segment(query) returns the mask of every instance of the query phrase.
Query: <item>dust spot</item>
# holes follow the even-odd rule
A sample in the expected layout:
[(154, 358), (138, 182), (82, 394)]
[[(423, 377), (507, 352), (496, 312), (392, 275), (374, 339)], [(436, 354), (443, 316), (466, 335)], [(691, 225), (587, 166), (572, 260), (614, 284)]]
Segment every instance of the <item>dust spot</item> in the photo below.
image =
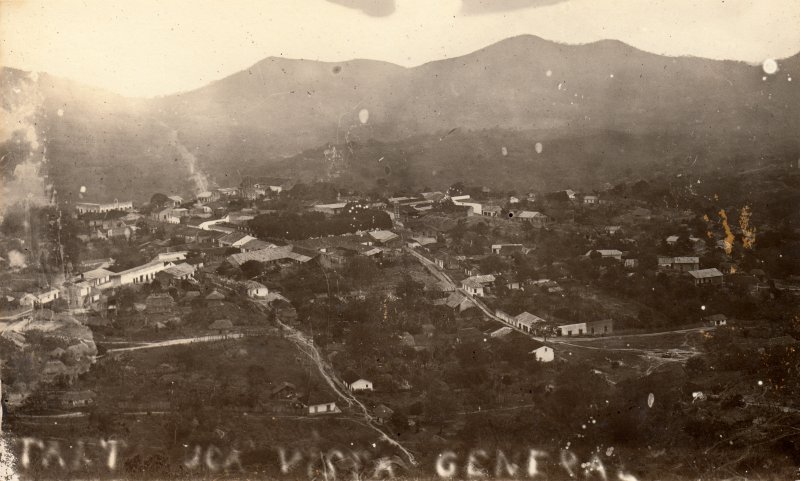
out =
[(339, 65), (332, 67), (332, 72), (335, 74), (339, 74), (341, 71), (342, 70), (341, 66), (337, 66)]
[(771, 75), (777, 73), (779, 67), (777, 63), (774, 59), (766, 59), (762, 64), (762, 68), (765, 73)]

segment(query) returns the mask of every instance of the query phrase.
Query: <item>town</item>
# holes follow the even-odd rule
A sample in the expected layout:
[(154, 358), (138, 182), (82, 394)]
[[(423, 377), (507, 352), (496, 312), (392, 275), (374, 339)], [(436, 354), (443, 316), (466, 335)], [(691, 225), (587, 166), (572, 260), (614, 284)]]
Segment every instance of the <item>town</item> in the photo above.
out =
[[(389, 196), (349, 191), (329, 182), (305, 184), (286, 178), (253, 177), (237, 185), (192, 194), (153, 193), (147, 202), (82, 202), (7, 211), (2, 221), (2, 335), (4, 428), (20, 436), (62, 436), (70, 430), (135, 439), (154, 449), (135, 452), (124, 463), (131, 470), (139, 463), (170, 469), (164, 453), (182, 451), (182, 446), (214, 439), (237, 445), (246, 466), (274, 463), (274, 457), (246, 451), (247, 444), (266, 440), (253, 429), (265, 422), (276, 437), (290, 425), (332, 444), (380, 440), (375, 449), (396, 454), (412, 467), (434, 447), (480, 439), (492, 430), (499, 446), (526, 430), (574, 447), (619, 446), (612, 464), (625, 462), (623, 445), (629, 442), (630, 457), (645, 455), (635, 440), (648, 438), (663, 420), (669, 444), (689, 436), (701, 445), (714, 439), (760, 440), (773, 430), (722, 423), (721, 418), (746, 409), (797, 420), (798, 325), (785, 317), (800, 295), (800, 277), (787, 257), (799, 234), (781, 223), (764, 220), (756, 229), (747, 206), (726, 212), (712, 196), (685, 197), (646, 181), (589, 192), (504, 192), (457, 182), (444, 191), (405, 192)], [(627, 415), (648, 420), (632, 434)], [(32, 470), (55, 468), (28, 460)]]

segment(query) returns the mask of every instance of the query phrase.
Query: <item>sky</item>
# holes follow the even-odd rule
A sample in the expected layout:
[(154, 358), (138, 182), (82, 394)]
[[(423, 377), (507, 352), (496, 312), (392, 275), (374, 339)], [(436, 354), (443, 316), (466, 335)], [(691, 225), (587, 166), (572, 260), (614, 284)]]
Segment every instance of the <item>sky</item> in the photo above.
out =
[(770, 58), (781, 59), (800, 52), (800, 0), (291, 0), (225, 1), (141, 0), (120, 2), (112, 0), (0, 0), (0, 65), (54, 74), (129, 96), (148, 97), (190, 90), (244, 69), (269, 56), (335, 61), (363, 58), (382, 60), (409, 67), (435, 60), (464, 55), (511, 36), (530, 34), (562, 43), (577, 44), (615, 38), (639, 49), (660, 54), (738, 60), (756, 64)]

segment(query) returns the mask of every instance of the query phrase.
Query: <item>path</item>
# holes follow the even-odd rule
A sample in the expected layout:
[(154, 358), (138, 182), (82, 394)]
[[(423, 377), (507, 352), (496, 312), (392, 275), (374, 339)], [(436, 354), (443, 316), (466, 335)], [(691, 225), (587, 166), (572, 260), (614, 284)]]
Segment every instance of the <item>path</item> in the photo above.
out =
[[(370, 413), (366, 406), (349, 391), (343, 387), (344, 383), (339, 380), (330, 364), (324, 359), (312, 340), (299, 330), (284, 323), (276, 317), (276, 321), (287, 334), (287, 338), (296, 344), (299, 349), (314, 362), (319, 372), (337, 396), (346, 402), (348, 406), (355, 407), (361, 412), (365, 422), (365, 426), (377, 432), (383, 440), (402, 451), (412, 465), (418, 465), (414, 455), (406, 448), (377, 426), (375, 417)], [(257, 301), (253, 301), (255, 305), (263, 310), (267, 307)]]
[(244, 337), (244, 335), (240, 333), (230, 333), (232, 334), (216, 335), (209, 335), (153, 342), (148, 342), (138, 345), (129, 347), (108, 349), (105, 353), (112, 353), (130, 351), (155, 348), (204, 342), (211, 342), (235, 339)]

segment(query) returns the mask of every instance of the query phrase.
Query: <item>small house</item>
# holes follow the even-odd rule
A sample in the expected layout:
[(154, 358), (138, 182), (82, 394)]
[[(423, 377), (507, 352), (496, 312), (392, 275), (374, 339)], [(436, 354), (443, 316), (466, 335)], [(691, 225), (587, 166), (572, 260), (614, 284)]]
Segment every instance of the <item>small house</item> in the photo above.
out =
[(541, 362), (552, 362), (554, 359), (554, 351), (552, 347), (545, 345), (538, 347), (530, 352), (535, 356), (536, 361)]
[(717, 268), (711, 268), (705, 269), (687, 271), (692, 278), (696, 286), (719, 285), (723, 285), (723, 274)]
[(322, 402), (316, 401), (312, 403), (310, 402), (308, 406), (308, 412), (310, 415), (333, 414), (339, 413), (343, 412), (339, 408), (334, 401)]
[(261, 283), (253, 281), (247, 281), (246, 286), (247, 296), (251, 298), (262, 298), (266, 297), (269, 293), (269, 289)]
[(724, 314), (718, 313), (719, 314), (714, 314), (706, 317), (705, 319), (707, 323), (711, 326), (715, 326), (715, 327), (727, 325), (727, 318)]
[(351, 391), (373, 391), (373, 386), (372, 382), (368, 380), (361, 377), (352, 371), (348, 371), (343, 374), (342, 378), (344, 385)]

